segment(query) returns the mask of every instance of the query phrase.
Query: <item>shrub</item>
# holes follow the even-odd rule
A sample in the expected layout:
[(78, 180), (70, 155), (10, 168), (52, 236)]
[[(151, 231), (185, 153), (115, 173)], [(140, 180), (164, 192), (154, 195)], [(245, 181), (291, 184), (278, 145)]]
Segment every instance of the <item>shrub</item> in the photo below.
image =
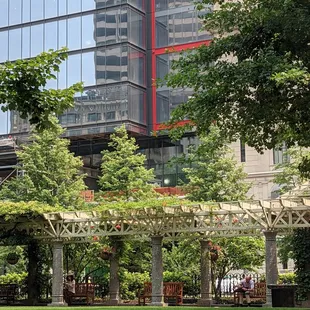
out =
[(163, 275), (164, 279), (164, 282), (183, 282), (184, 284), (183, 292), (184, 296), (197, 296), (200, 292), (200, 280), (199, 282), (196, 276), (185, 274), (184, 271), (173, 272), (169, 271), (164, 271)]
[(295, 284), (296, 278), (296, 274), (292, 272), (288, 272), (288, 273), (281, 274), (280, 273), (279, 278), (278, 280), (279, 284)]
[(17, 273), (8, 273), (5, 275), (1, 275), (0, 278), (0, 284), (22, 284), (25, 280), (27, 276), (27, 274), (28, 273), (24, 272), (19, 274)]
[(125, 269), (120, 276), (120, 291), (122, 299), (127, 300), (132, 300), (136, 298), (138, 294), (138, 291), (143, 289), (144, 283), (144, 282), (148, 282), (150, 281), (150, 277), (149, 273), (145, 272), (143, 273), (133, 272), (129, 272)]

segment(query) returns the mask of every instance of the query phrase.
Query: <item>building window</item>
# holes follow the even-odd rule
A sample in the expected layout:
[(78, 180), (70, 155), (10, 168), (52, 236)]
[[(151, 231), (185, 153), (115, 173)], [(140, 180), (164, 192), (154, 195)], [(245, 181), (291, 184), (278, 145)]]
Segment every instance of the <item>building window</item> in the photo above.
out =
[(99, 113), (89, 113), (88, 116), (88, 122), (95, 122), (101, 120), (101, 114)]
[(106, 115), (106, 120), (115, 120), (115, 111), (111, 111), (113, 112), (107, 112)]
[(75, 114), (67, 114), (67, 123), (70, 124), (74, 124), (79, 122), (79, 115)]
[(240, 141), (240, 154), (241, 162), (246, 162), (246, 156), (245, 143), (242, 141)]
[(289, 161), (288, 155), (286, 154), (287, 148), (285, 143), (282, 144), (282, 145), (278, 147), (273, 150), (273, 162), (275, 165), (284, 163)]

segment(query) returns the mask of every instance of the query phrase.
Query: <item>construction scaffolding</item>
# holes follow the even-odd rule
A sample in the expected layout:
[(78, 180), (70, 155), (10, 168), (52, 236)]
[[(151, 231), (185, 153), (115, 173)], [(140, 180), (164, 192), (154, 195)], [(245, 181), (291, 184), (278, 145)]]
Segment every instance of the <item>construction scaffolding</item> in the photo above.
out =
[(7, 136), (0, 138), (0, 186), (9, 178), (16, 173), (16, 169), (15, 167), (17, 163), (17, 159), (16, 152), (18, 148), (16, 138), (15, 138), (11, 136)]

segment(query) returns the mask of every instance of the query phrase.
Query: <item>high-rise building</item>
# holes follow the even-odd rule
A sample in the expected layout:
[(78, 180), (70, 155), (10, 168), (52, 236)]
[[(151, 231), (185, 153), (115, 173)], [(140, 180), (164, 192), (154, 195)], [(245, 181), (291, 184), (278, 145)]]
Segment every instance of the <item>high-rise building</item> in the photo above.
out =
[[(56, 80), (50, 81), (47, 87), (56, 88), (65, 88), (79, 81), (84, 81), (84, 92), (75, 95), (75, 106), (59, 117), (61, 124), (67, 128), (66, 136), (71, 139), (71, 150), (83, 157), (89, 187), (96, 188), (96, 179), (101, 158), (100, 153), (107, 145), (108, 134), (117, 126), (124, 122), (129, 133), (136, 137), (141, 151), (147, 155), (147, 166), (155, 169), (157, 183), (162, 186), (175, 186), (179, 180), (184, 180), (182, 168), (177, 165), (171, 166), (166, 163), (171, 157), (186, 152), (187, 146), (198, 142), (194, 134), (189, 134), (177, 143), (173, 143), (167, 136), (153, 137), (152, 132), (157, 130), (161, 123), (168, 120), (171, 112), (178, 104), (187, 100), (192, 93), (190, 89), (170, 89), (166, 87), (156, 88), (155, 84), (156, 78), (162, 78), (168, 73), (172, 59), (177, 59), (181, 50), (209, 43), (211, 38), (210, 34), (201, 28), (200, 14), (209, 14), (208, 10), (204, 12), (196, 12), (193, 0), (0, 0), (0, 40), (2, 44), (0, 51), (0, 62), (11, 61), (33, 57), (41, 52), (66, 46), (69, 50), (68, 59), (62, 64)], [(27, 120), (22, 120), (17, 113), (0, 113), (0, 134), (12, 136), (18, 140), (30, 130)], [(10, 165), (2, 165), (1, 160), (7, 157), (2, 156), (0, 146), (0, 177), (4, 177), (10, 170)], [(259, 160), (251, 160), (249, 171), (261, 173)], [(236, 147), (236, 153), (242, 161), (246, 161), (245, 147)], [(273, 163), (264, 167), (269, 172)], [(7, 152), (2, 152), (11, 159)], [(9, 159), (6, 163), (13, 163)]]

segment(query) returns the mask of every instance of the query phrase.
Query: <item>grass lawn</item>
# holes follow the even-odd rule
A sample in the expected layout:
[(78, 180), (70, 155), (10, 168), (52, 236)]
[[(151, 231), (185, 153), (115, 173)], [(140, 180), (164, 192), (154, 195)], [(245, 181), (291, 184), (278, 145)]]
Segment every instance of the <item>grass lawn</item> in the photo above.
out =
[[(66, 307), (66, 309), (75, 310), (100, 310), (98, 309), (105, 310), (110, 310), (108, 309), (115, 310), (158, 310), (164, 307), (141, 306), (113, 306), (115, 307), (109, 306), (77, 306), (75, 307)], [(57, 307), (43, 307), (39, 306), (35, 307), (11, 306), (2, 306), (1, 305), (0, 310), (38, 310), (57, 309)], [(251, 310), (256, 309), (256, 310), (269, 309), (273, 309), (271, 308), (261, 308), (263, 307), (258, 308), (252, 307), (248, 308), (226, 307), (212, 307), (212, 309), (217, 308), (215, 309), (224, 310), (243, 309), (243, 310), (247, 309)], [(170, 305), (169, 309), (191, 310), (208, 309), (205, 307), (186, 307), (188, 306), (172, 307)], [(278, 308), (276, 309), (283, 310), (296, 310), (303, 309), (303, 310), (306, 308)]]

